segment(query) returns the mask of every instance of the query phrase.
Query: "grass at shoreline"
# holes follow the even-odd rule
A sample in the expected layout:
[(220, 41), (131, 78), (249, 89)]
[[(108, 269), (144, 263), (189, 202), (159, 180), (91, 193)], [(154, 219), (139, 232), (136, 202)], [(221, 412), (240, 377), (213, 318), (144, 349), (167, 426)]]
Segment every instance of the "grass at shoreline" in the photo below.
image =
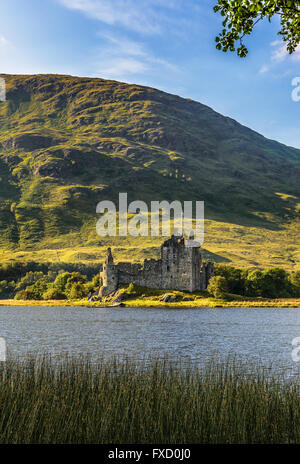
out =
[(210, 307), (210, 308), (243, 307), (300, 307), (300, 299), (295, 298), (275, 299), (266, 299), (268, 298), (255, 299), (227, 300), (211, 298), (203, 298), (203, 299), (186, 302), (185, 301), (170, 303), (162, 303), (161, 301), (136, 299), (129, 302), (125, 302), (125, 306), (132, 307), (148, 307), (184, 308), (197, 308)]
[(270, 377), (258, 366), (246, 367), (234, 361), (223, 364), (213, 361), (203, 369), (191, 364), (184, 365), (179, 362), (151, 359), (137, 362), (130, 360), (104, 360), (91, 364), (87, 359), (75, 360), (66, 357), (55, 363), (48, 357), (41, 359), (29, 359), (22, 362), (10, 361), (0, 364), (0, 444), (109, 443), (156, 443), (176, 444), (181, 443), (300, 443), (300, 391), (299, 382), (285, 383)]
[[(244, 269), (256, 267), (266, 268), (279, 266), (290, 272), (300, 269), (300, 250), (296, 244), (300, 242), (300, 233), (299, 220), (272, 230), (267, 228), (262, 231), (261, 227), (251, 227), (225, 222), (205, 220), (205, 242), (202, 249), (204, 259), (231, 265)], [(27, 249), (2, 249), (0, 255), (2, 263), (35, 261), (41, 263), (51, 262), (56, 263), (62, 262), (71, 263), (100, 264), (105, 258), (107, 247), (111, 246), (114, 257), (118, 261), (127, 261), (129, 254), (132, 262), (141, 262), (147, 258), (159, 258), (160, 246), (165, 237), (115, 237), (112, 241), (112, 237), (102, 237), (100, 245), (95, 233), (94, 243), (88, 246), (83, 243), (81, 245), (77, 243), (80, 234), (70, 234), (70, 236), (56, 239), (64, 240), (63, 243), (49, 242), (43, 242)]]
[[(172, 308), (176, 309), (201, 308), (229, 308), (250, 307), (255, 308), (260, 307), (289, 308), (300, 308), (300, 298), (283, 298), (279, 299), (261, 298), (248, 298), (237, 300), (228, 300), (209, 298), (210, 297), (193, 300), (194, 301), (163, 302), (158, 299), (144, 299), (142, 298), (132, 299), (122, 302), (122, 306), (130, 308)], [(37, 306), (52, 307), (56, 306), (69, 307), (76, 306), (92, 308), (104, 308), (112, 306), (112, 302), (89, 302), (85, 299), (77, 300), (22, 300), (9, 299), (5, 300), (0, 300), (0, 306)]]

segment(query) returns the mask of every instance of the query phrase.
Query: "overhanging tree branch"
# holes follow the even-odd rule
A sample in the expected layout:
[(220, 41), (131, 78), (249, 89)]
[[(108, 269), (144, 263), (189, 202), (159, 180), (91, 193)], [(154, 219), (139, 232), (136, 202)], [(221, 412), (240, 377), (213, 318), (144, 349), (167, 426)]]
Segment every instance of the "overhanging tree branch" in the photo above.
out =
[[(245, 57), (248, 51), (243, 42), (243, 38), (247, 35), (251, 35), (256, 24), (266, 17), (270, 22), (273, 15), (279, 15), (281, 19), (281, 28), (278, 32), (282, 37), (283, 41), (287, 43), (287, 49), (289, 53), (293, 53), (300, 42), (300, 0), (218, 0), (217, 4), (214, 8), (214, 12), (219, 12), (223, 18), (223, 29), (216, 39), (217, 45), (217, 49), (227, 52), (228, 50), (237, 52), (240, 57)], [(236, 42), (239, 42), (240, 46), (236, 49)]]

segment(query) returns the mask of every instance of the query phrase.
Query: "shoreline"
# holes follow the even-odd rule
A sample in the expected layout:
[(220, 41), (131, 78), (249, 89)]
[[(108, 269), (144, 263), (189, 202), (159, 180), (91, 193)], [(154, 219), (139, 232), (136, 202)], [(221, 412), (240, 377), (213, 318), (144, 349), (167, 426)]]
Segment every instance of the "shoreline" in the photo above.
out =
[(218, 308), (300, 308), (300, 298), (266, 299), (268, 298), (237, 300), (219, 300), (212, 298), (203, 298), (201, 299), (188, 302), (184, 301), (180, 302), (168, 302), (164, 303), (158, 300), (151, 300), (135, 299), (122, 301), (119, 305), (111, 302), (89, 302), (85, 300), (16, 300), (12, 299), (0, 300), (0, 306), (20, 306), (24, 307), (29, 306), (58, 307), (78, 307), (100, 309), (104, 309), (113, 307), (118, 308), (140, 308), (167, 309), (165, 308), (176, 309)]

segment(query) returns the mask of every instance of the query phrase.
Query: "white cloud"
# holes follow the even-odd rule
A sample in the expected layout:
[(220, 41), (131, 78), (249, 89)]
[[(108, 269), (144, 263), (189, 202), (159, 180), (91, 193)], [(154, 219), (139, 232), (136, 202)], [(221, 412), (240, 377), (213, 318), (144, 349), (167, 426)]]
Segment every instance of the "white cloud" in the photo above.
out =
[(277, 41), (272, 42), (271, 45), (274, 49), (273, 50), (271, 58), (273, 62), (281, 62), (285, 60), (289, 55), (294, 62), (295, 61), (300, 61), (300, 44), (297, 46), (295, 52), (294, 51), (292, 55), (290, 55), (286, 47), (286, 44), (282, 42), (277, 40)]
[(99, 37), (106, 40), (108, 44), (106, 48), (107, 53), (109, 51), (114, 54), (117, 52), (119, 54), (124, 54), (134, 56), (145, 56), (146, 54), (144, 49), (143, 44), (136, 41), (130, 40), (124, 37), (119, 37), (115, 35), (103, 33), (99, 33)]
[(102, 39), (105, 39), (106, 43), (98, 52), (96, 58), (95, 56), (97, 72), (101, 77), (111, 79), (130, 80), (131, 75), (140, 75), (152, 73), (157, 71), (162, 72), (166, 71), (171, 72), (175, 72), (179, 70), (171, 63), (166, 60), (153, 56), (147, 49), (143, 43), (127, 39), (119, 36), (107, 34), (101, 34)]
[(296, 49), (292, 56), (292, 60), (296, 61), (300, 61), (300, 44), (299, 44)]
[(269, 71), (269, 66), (265, 65), (264, 65), (260, 68), (259, 72), (260, 74), (264, 74)]
[(4, 47), (8, 45), (9, 45), (9, 43), (7, 39), (3, 36), (0, 35), (0, 47)]
[(120, 25), (132, 30), (147, 34), (155, 34), (161, 32), (160, 20), (167, 17), (162, 14), (158, 15), (154, 8), (177, 9), (179, 5), (173, 0), (113, 0), (58, 0), (67, 8), (80, 11), (93, 18), (110, 25)]
[[(141, 61), (136, 60), (131, 58), (120, 58), (113, 60), (110, 65), (106, 62), (99, 66), (101, 70), (101, 74), (104, 78), (115, 79), (119, 79), (130, 74), (142, 74), (148, 70), (147, 65)], [(105, 65), (108, 64), (108, 67)]]
[[(110, 79), (122, 80), (128, 82), (132, 80), (141, 80), (141, 76), (148, 76), (154, 73), (174, 72), (178, 70), (174, 65), (158, 56), (153, 55), (142, 42), (126, 38), (126, 32), (120, 33), (121, 28), (126, 29), (133, 33), (137, 33), (144, 37), (151, 35), (158, 35), (165, 31), (178, 33), (178, 21), (183, 21), (184, 11), (186, 7), (186, 0), (58, 0), (64, 7), (81, 12), (89, 17), (111, 26), (104, 32), (98, 33), (103, 45), (95, 51), (93, 59), (96, 75)], [(178, 15), (179, 10), (182, 14)]]
[[(295, 51), (290, 55), (288, 51), (284, 42), (280, 40), (277, 40), (270, 43), (272, 49), (271, 54), (271, 59), (270, 63), (262, 65), (259, 70), (259, 74), (266, 74), (273, 69), (279, 64), (283, 62), (287, 59), (290, 59), (289, 63), (294, 62), (300, 61), (300, 44), (297, 46)], [(281, 71), (280, 76), (283, 77), (290, 74), (290, 71), (286, 70), (283, 74)]]

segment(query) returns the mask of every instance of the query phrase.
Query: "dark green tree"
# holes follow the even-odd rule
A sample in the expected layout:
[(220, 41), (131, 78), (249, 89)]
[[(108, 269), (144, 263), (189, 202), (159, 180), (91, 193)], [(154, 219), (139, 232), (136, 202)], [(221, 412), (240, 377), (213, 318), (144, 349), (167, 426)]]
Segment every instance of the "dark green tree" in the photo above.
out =
[(99, 289), (101, 285), (100, 278), (100, 273), (98, 273), (93, 277), (91, 282), (87, 282), (85, 285), (85, 287), (88, 293), (91, 292), (95, 292)]
[(84, 286), (81, 282), (77, 281), (78, 282), (73, 282), (67, 294), (70, 300), (71, 299), (78, 299), (86, 297), (86, 290)]
[(13, 296), (15, 289), (15, 282), (13, 281), (9, 282), (5, 280), (0, 282), (0, 298), (3, 299), (10, 298)]
[(216, 298), (222, 298), (226, 297), (226, 293), (228, 292), (228, 288), (227, 283), (225, 277), (218, 275), (220, 276), (213, 276), (210, 280), (207, 290), (208, 292)]
[(270, 298), (289, 297), (291, 292), (291, 286), (289, 281), (288, 276), (284, 269), (278, 268), (272, 268), (264, 271), (258, 269), (249, 271), (247, 275), (247, 279), (245, 284), (246, 290), (246, 294), (250, 296), (256, 297), (257, 296)]
[(58, 291), (63, 293), (65, 290), (66, 285), (68, 281), (72, 276), (72, 273), (68, 272), (65, 272), (58, 274), (54, 282), (54, 288)]
[(245, 285), (246, 293), (249, 296), (263, 296), (264, 292), (264, 276), (263, 271), (262, 271), (258, 269), (256, 269), (248, 271)]
[(284, 269), (280, 268), (271, 268), (264, 271), (264, 283), (265, 287), (263, 296), (271, 297), (274, 298), (287, 297), (291, 296), (290, 291), (291, 286), (288, 277), (288, 275)]
[(300, 297), (300, 271), (295, 271), (290, 274), (289, 279), (290, 282), (292, 287), (292, 292), (293, 296)]
[(49, 287), (43, 294), (43, 299), (46, 300), (63, 300), (67, 298), (65, 293), (63, 293), (59, 291), (55, 288), (53, 287)]
[(228, 291), (229, 293), (243, 295), (245, 291), (245, 282), (244, 273), (242, 270), (229, 265), (216, 263), (214, 273), (217, 276), (221, 276), (225, 278), (227, 283)]
[(26, 273), (26, 275), (21, 278), (18, 282), (16, 286), (16, 290), (23, 290), (27, 287), (34, 284), (37, 281), (44, 278), (46, 276), (42, 273), (44, 272), (36, 271), (30, 271)]
[(83, 285), (86, 281), (86, 276), (84, 276), (78, 272), (73, 272), (66, 282), (65, 289), (66, 293), (68, 294), (73, 286), (73, 284), (75, 284), (79, 283)]
[(280, 20), (280, 29), (278, 33), (286, 43), (287, 51), (292, 54), (300, 42), (300, 0), (218, 0), (218, 2), (214, 7), (214, 11), (220, 13), (223, 18), (223, 28), (221, 33), (216, 37), (217, 49), (226, 52), (229, 50), (237, 53), (241, 57), (246, 57), (248, 50), (243, 42), (244, 37), (251, 34), (256, 24), (260, 21), (266, 18), (270, 22), (274, 16), (279, 16)]
[(21, 290), (16, 293), (15, 298), (15, 299), (22, 300), (41, 300), (43, 299), (43, 295), (46, 291), (49, 285), (46, 279), (44, 278), (38, 280), (32, 285), (28, 286), (24, 289)]

